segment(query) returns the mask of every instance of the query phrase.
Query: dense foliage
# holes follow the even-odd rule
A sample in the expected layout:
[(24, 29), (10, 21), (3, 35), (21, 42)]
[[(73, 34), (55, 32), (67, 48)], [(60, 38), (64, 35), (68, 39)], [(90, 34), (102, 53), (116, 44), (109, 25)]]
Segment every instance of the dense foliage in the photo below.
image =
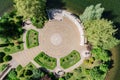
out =
[(34, 25), (39, 28), (43, 27), (44, 23), (46, 19), (46, 10), (45, 12), (46, 8), (46, 0), (29, 0), (31, 1), (27, 0), (14, 0), (15, 5), (14, 5), (17, 10), (17, 14), (24, 17), (24, 19), (31, 19), (31, 20), (33, 24)]
[(96, 4), (98, 5), (94, 6), (93, 5), (86, 8), (83, 14), (79, 16), (81, 17), (80, 18), (83, 22), (85, 30), (85, 35), (87, 38), (90, 44), (92, 44), (93, 47), (100, 47), (104, 49), (109, 49), (113, 47), (118, 44), (119, 41), (115, 38), (114, 37), (114, 36), (116, 32), (115, 26), (114, 26), (112, 21), (109, 21), (105, 19), (101, 19), (102, 14), (104, 10), (104, 8), (100, 8), (102, 7), (100, 5), (102, 4)]
[(88, 41), (92, 46), (91, 57), (85, 60), (84, 61), (82, 65), (79, 68), (75, 69), (72, 73), (68, 73), (63, 77), (58, 80), (104, 80), (105, 77), (107, 72), (112, 66), (113, 61), (112, 61), (110, 57), (111, 57), (111, 53), (110, 53), (109, 49), (118, 44), (119, 42), (118, 40), (114, 38), (114, 35), (116, 31), (116, 29), (114, 29), (113, 22), (109, 21), (105, 19), (101, 19), (101, 18), (104, 8), (102, 8), (101, 9), (100, 4), (99, 4), (95, 6), (91, 6), (86, 8), (84, 13), (81, 15), (80, 16), (81, 19), (84, 25), (85, 31), (85, 36), (87, 37)]
[(100, 19), (104, 10), (104, 8), (101, 8), (101, 4), (97, 4), (96, 6), (92, 5), (88, 7), (86, 7), (86, 8), (82, 15), (80, 15), (80, 18), (83, 22), (89, 20), (93, 20)]
[(118, 44), (119, 41), (118, 40), (114, 38), (114, 35), (116, 31), (117, 30), (113, 29), (114, 27), (111, 21), (110, 21), (103, 19), (96, 19), (98, 20), (93, 20), (85, 21), (84, 24), (85, 30), (85, 34), (88, 40), (93, 46), (94, 47), (100, 47), (104, 49), (109, 49), (113, 47)]
[(109, 51), (106, 51), (100, 48), (96, 48), (91, 51), (92, 55), (89, 59), (86, 59), (80, 67), (75, 69), (72, 73), (68, 73), (63, 77), (61, 77), (63, 78), (58, 80), (104, 80), (105, 77), (107, 72), (111, 66), (109, 66), (110, 62), (111, 64), (110, 53)]
[(8, 62), (8, 61), (12, 60), (12, 56), (5, 54), (7, 53), (1, 52), (0, 53), (0, 63)]
[(6, 80), (45, 80), (43, 79), (48, 80), (54, 80), (56, 79), (52, 77), (54, 77), (54, 75), (48, 72), (45, 72), (41, 69), (36, 68), (32, 63), (29, 63), (27, 66), (23, 67), (20, 65), (15, 69), (12, 69), (8, 74), (5, 79)]
[[(17, 16), (15, 11), (12, 11), (14, 12), (4, 14), (1, 18), (0, 21), (0, 38), (4, 38), (5, 39), (10, 38), (15, 39), (19, 38), (22, 33), (23, 33), (22, 26), (22, 17), (21, 16)], [(6, 41), (8, 40), (3, 40)]]

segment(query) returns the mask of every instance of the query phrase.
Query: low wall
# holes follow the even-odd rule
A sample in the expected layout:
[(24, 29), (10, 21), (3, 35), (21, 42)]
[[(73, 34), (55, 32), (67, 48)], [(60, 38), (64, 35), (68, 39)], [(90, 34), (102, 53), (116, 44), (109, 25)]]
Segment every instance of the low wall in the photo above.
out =
[(83, 46), (85, 42), (83, 41), (85, 41), (84, 34), (84, 29), (82, 24), (78, 18), (77, 18), (69, 12), (65, 11), (63, 11), (63, 15), (70, 19), (77, 27), (79, 31), (80, 37), (80, 45)]

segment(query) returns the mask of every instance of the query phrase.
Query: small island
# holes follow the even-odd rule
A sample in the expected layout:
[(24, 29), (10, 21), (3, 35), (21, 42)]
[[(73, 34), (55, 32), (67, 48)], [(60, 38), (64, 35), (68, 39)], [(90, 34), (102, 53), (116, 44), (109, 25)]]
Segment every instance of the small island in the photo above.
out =
[(119, 39), (116, 38), (118, 28), (114, 25), (114, 22), (103, 17), (103, 14), (105, 10), (101, 3), (94, 5), (88, 5), (83, 11), (81, 8), (81, 14), (76, 13), (73, 9), (73, 11), (68, 8), (60, 8), (61, 5), (50, 5), (49, 0), (31, 0), (33, 1), (25, 0), (13, 0), (13, 4), (14, 8), (12, 10), (5, 13), (0, 17), (0, 80), (105, 80), (108, 72), (113, 66), (112, 54), (110, 50), (112, 48), (120, 43)]

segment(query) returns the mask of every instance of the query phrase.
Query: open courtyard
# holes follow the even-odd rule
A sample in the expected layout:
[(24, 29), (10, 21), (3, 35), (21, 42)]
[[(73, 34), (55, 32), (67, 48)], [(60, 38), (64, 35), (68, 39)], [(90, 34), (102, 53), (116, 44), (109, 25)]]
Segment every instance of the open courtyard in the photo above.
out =
[[(86, 45), (80, 45), (82, 38), (81, 40), (81, 35), (76, 24), (71, 20), (67, 17), (66, 16), (62, 16), (62, 19), (63, 20), (51, 19), (50, 21), (46, 22), (44, 28), (40, 29), (38, 29), (34, 26), (32, 25), (30, 21), (25, 22), (30, 24), (26, 24), (23, 28), (26, 30), (23, 36), (24, 46), (24, 50), (16, 53), (15, 54), (11, 54), (13, 58), (13, 59), (10, 64), (14, 66), (12, 67), (17, 67), (19, 64), (23, 66), (25, 66), (30, 62), (31, 62), (38, 67), (46, 67), (41, 65), (40, 65), (35, 62), (34, 59), (40, 52), (44, 52), (47, 55), (51, 57), (56, 58), (56, 64), (54, 68), (52, 68), (52, 71), (62, 70), (66, 72), (70, 72), (71, 71), (77, 67), (82, 63), (85, 58), (85, 53), (87, 50)], [(80, 56), (76, 62), (71, 63), (69, 67), (64, 69), (64, 68), (60, 66), (63, 64), (60, 64), (60, 59), (64, 57), (69, 55), (73, 50), (79, 51), (78, 52)], [(35, 35), (32, 35), (29, 39), (25, 39), (29, 37), (28, 36), (26, 37), (28, 30), (30, 33), (30, 30), (34, 30), (34, 31), (38, 32), (38, 39), (36, 40)], [(33, 44), (33, 46), (33, 47), (29, 48), (29, 47), (25, 45), (29, 42), (26, 42), (32, 40), (33, 37), (34, 42), (36, 43), (35, 41), (39, 41), (38, 42), (39, 45), (34, 46), (35, 45), (32, 42), (28, 44), (32, 45)], [(63, 14), (61, 12), (59, 15), (61, 14), (61, 15)], [(75, 56), (73, 55), (72, 55), (73, 57)], [(41, 57), (40, 60), (42, 59)], [(15, 61), (16, 63), (15, 65)], [(74, 58), (73, 59), (74, 61)]]

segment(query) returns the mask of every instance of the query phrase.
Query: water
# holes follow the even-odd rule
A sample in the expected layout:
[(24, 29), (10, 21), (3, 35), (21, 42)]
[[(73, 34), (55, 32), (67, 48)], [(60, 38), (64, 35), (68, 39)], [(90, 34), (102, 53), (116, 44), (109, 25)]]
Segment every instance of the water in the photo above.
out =
[(113, 68), (108, 72), (106, 80), (120, 80), (120, 45), (117, 46), (112, 49), (111, 50), (112, 54), (112, 58), (114, 61)]

